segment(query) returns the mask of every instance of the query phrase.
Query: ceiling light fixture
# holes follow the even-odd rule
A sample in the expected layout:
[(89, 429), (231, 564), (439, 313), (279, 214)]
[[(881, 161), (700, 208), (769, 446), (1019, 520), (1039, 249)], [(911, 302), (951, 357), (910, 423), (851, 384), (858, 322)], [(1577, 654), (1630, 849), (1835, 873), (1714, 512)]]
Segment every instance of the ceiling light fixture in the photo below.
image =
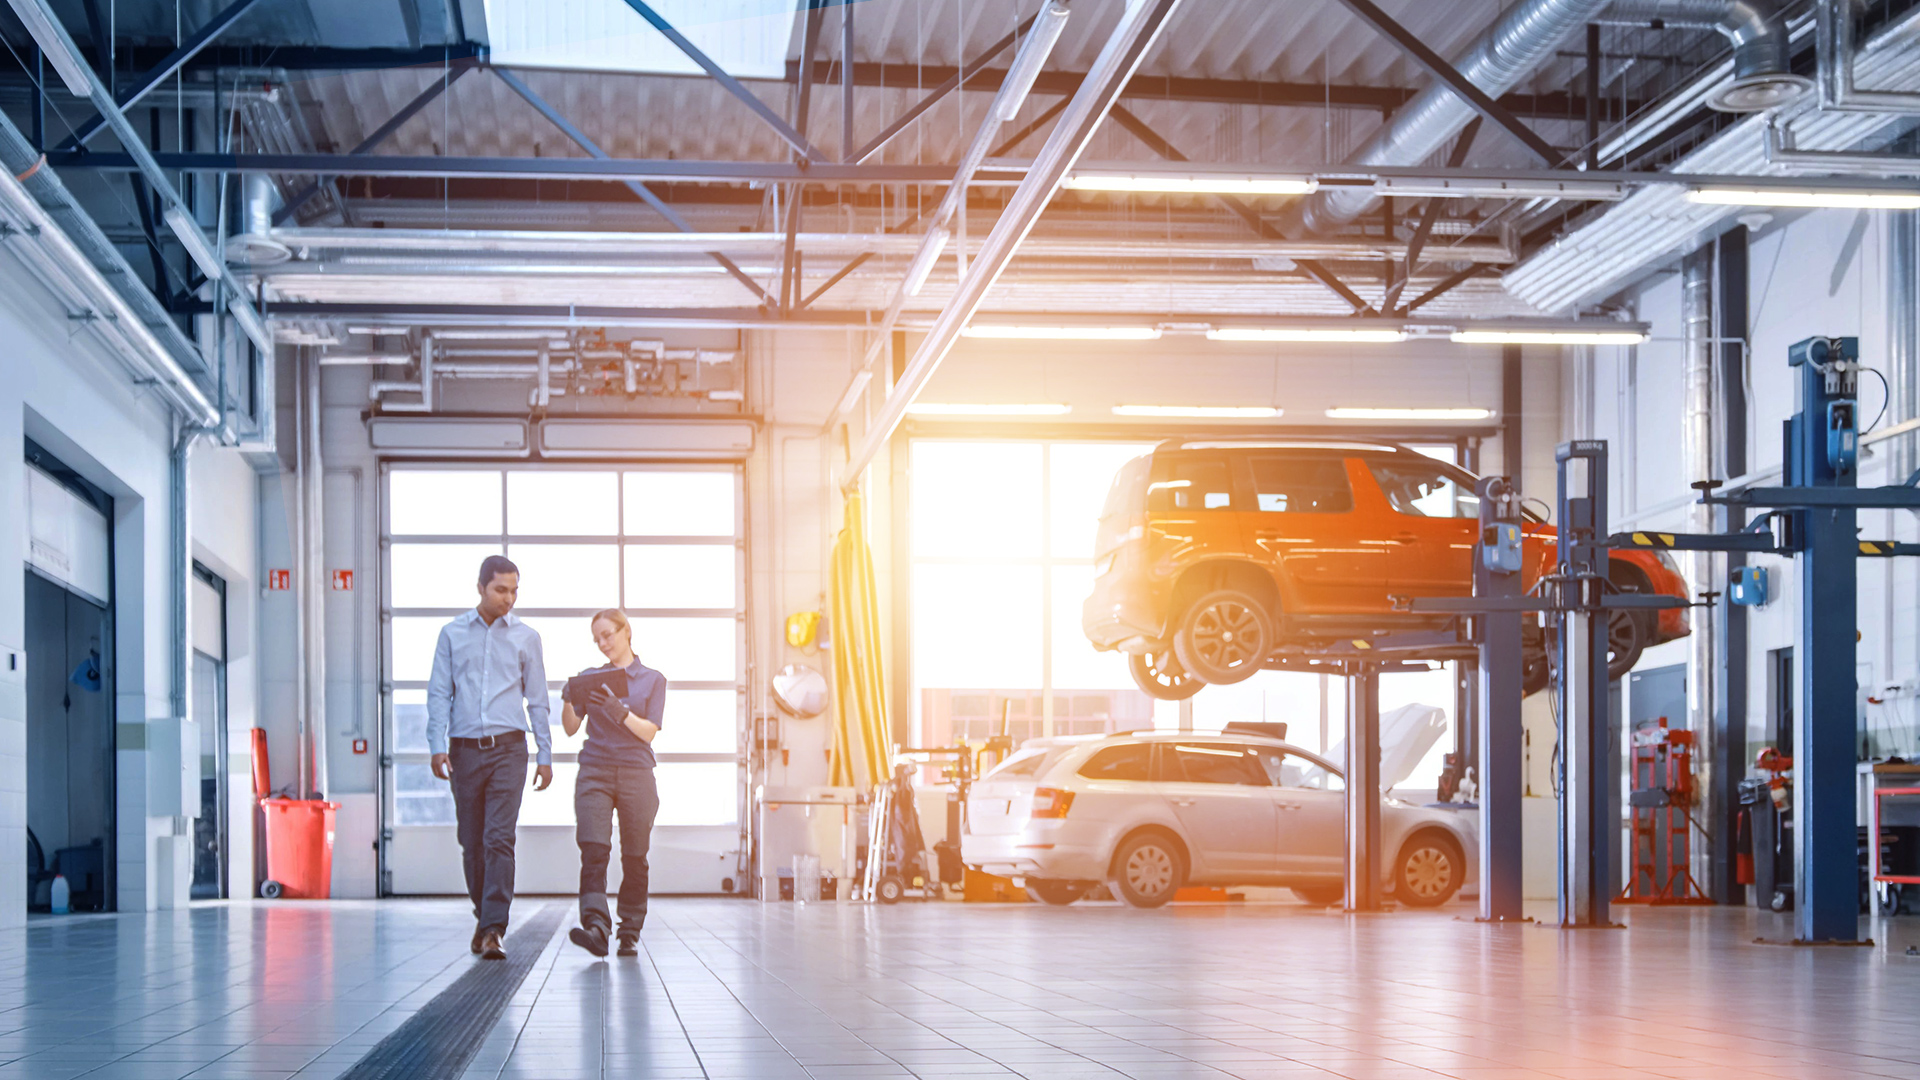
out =
[(1392, 343), (1404, 341), (1407, 336), (1405, 331), (1397, 328), (1365, 327), (1341, 328), (1335, 327), (1222, 327), (1207, 330), (1206, 336), (1209, 340), (1243, 342), (1317, 342)]
[(1325, 410), (1327, 418), (1343, 420), (1483, 420), (1493, 417), (1492, 411), (1484, 408), (1364, 407), (1338, 407)]
[(1696, 203), (1794, 208), (1915, 209), (1920, 209), (1920, 192), (1905, 191), (1837, 190), (1744, 189), (1725, 187), (1692, 188), (1687, 194), (1688, 199)]
[(1383, 196), (1471, 199), (1503, 199), (1544, 198), (1587, 201), (1617, 201), (1625, 199), (1632, 192), (1627, 184), (1617, 181), (1574, 179), (1559, 180), (1533, 179), (1506, 180), (1473, 178), (1399, 177), (1381, 176), (1372, 181), (1375, 195)]
[(1455, 330), (1450, 336), (1452, 342), (1466, 344), (1610, 345), (1631, 345), (1643, 343), (1648, 339), (1647, 329), (1626, 324), (1619, 329), (1526, 328), (1496, 328)]
[(1062, 187), (1080, 190), (1133, 193), (1265, 195), (1299, 195), (1313, 193), (1319, 185), (1313, 177), (1305, 175), (1260, 175), (1245, 173), (1217, 173), (1198, 171), (1177, 173), (1133, 171), (1090, 168), (1075, 171), (1063, 182)]
[(907, 412), (913, 415), (947, 417), (1016, 417), (1065, 415), (1071, 413), (1072, 406), (1064, 404), (987, 404), (923, 403), (917, 402), (907, 406)]
[(964, 328), (961, 335), (969, 338), (1045, 340), (1135, 341), (1156, 340), (1162, 336), (1161, 328), (1148, 326), (1040, 326), (997, 324), (976, 324)]
[(55, 69), (70, 92), (83, 100), (91, 97), (91, 82), (86, 64), (71, 48), (71, 39), (53, 24), (47, 7), (38, 0), (9, 0), (10, 5), (48, 61)]
[(213, 249), (200, 227), (189, 212), (183, 206), (175, 205), (164, 211), (163, 218), (206, 278), (210, 280), (219, 280), (224, 276), (226, 268), (224, 261)]
[(1169, 405), (1115, 405), (1111, 410), (1114, 415), (1137, 417), (1162, 417), (1232, 419), (1262, 419), (1280, 417), (1284, 411), (1274, 407), (1252, 406), (1191, 406)]
[(1030, 92), (1034, 82), (1060, 37), (1071, 11), (1063, 0), (1051, 0), (1041, 10), (1005, 77), (993, 108), (995, 118), (1003, 123), (1010, 122), (1015, 118)]
[(905, 284), (906, 295), (917, 296), (924, 286), (934, 266), (950, 241), (951, 233), (945, 226), (934, 228), (922, 243), (908, 269)]

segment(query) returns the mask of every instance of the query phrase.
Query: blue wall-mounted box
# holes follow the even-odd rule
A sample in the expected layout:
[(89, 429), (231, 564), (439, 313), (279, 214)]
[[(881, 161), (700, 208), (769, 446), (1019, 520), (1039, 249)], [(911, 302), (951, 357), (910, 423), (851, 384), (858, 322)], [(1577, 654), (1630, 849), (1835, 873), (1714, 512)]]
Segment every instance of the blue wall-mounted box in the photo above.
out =
[(1735, 570), (1729, 585), (1728, 595), (1731, 603), (1751, 607), (1762, 607), (1768, 602), (1768, 570), (1763, 567), (1740, 567)]

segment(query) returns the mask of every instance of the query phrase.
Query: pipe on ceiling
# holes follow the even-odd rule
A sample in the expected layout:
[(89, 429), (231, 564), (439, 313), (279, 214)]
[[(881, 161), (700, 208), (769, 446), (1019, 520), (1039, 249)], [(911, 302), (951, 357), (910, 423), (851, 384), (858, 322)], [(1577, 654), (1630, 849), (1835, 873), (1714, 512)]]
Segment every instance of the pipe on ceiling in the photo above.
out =
[[(1504, 12), (1482, 36), (1450, 60), (1463, 77), (1493, 97), (1503, 93), (1546, 60), (1573, 31), (1598, 17), (1613, 0), (1525, 0)], [(1476, 113), (1473, 106), (1437, 80), (1395, 112), (1392, 119), (1361, 148), (1347, 159), (1347, 164), (1361, 166), (1409, 165), (1426, 160), (1453, 138)], [(1330, 231), (1362, 215), (1379, 202), (1370, 188), (1325, 188), (1296, 202), (1297, 208), (1282, 218), (1281, 228), (1290, 234)]]
[(1616, 0), (1597, 21), (1607, 24), (1715, 30), (1733, 47), (1733, 81), (1718, 86), (1707, 98), (1706, 105), (1717, 110), (1731, 112), (1764, 111), (1794, 101), (1813, 87), (1812, 81), (1791, 72), (1788, 12), (1793, 0)]

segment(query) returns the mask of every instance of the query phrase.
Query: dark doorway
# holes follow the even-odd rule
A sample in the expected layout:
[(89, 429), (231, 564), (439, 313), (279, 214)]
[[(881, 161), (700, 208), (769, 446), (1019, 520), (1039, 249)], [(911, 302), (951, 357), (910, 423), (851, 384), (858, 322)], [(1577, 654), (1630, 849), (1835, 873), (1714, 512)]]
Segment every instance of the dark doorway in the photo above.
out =
[(1768, 651), (1768, 716), (1770, 730), (1767, 736), (1782, 755), (1791, 757), (1794, 749), (1793, 731), (1797, 688), (1794, 681), (1794, 659), (1792, 646)]
[(190, 895), (194, 899), (218, 899), (227, 896), (227, 853), (226, 774), (227, 746), (226, 581), (196, 561), (193, 570), (191, 717), (198, 731), (200, 762), (200, 801), (194, 825), (193, 876)]
[(55, 874), (65, 875), (74, 910), (111, 910), (114, 857), (114, 725), (108, 609), (32, 572), (26, 573), (27, 734), (27, 800), (29, 840), (29, 910), (47, 910)]

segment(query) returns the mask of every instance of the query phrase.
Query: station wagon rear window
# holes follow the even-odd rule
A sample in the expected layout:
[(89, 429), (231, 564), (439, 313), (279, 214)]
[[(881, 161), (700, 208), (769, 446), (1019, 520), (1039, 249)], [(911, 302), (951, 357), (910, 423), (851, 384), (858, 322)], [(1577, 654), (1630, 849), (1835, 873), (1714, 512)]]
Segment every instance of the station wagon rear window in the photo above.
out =
[(1028, 777), (1037, 776), (1047, 762), (1052, 756), (1053, 752), (1045, 749), (1035, 749), (1018, 752), (987, 774), (983, 779), (996, 779), (1014, 777)]

